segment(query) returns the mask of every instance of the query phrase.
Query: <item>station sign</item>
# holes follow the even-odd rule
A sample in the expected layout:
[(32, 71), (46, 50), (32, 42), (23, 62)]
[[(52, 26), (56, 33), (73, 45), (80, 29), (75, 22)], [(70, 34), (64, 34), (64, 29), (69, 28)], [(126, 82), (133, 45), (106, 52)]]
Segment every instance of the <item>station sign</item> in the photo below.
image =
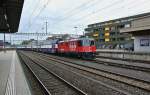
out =
[(140, 39), (140, 46), (150, 46), (150, 39)]

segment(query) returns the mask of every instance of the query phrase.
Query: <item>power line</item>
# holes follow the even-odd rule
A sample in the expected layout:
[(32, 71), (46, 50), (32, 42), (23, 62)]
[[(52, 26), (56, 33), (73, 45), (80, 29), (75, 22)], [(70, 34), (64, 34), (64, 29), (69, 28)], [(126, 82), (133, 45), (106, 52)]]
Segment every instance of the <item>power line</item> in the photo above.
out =
[[(94, 3), (94, 2), (92, 1), (96, 1), (94, 0), (91, 1), (91, 0), (87, 2), (83, 4), (82, 4), (76, 8), (72, 10), (69, 12), (66, 13), (69, 14), (60, 21), (61, 22), (74, 16), (79, 14), (80, 12), (81, 14), (81, 11), (77, 9), (80, 9), (86, 7), (86, 10), (92, 8), (90, 7), (94, 7), (92, 5), (95, 5), (100, 3), (101, 2), (99, 0)], [(91, 3), (89, 2), (93, 2), (91, 5), (90, 4), (88, 6), (88, 3)], [(104, 0), (100, 0), (102, 1)], [(97, 3), (98, 1), (99, 3)]]
[[(89, 9), (92, 7), (93, 7), (92, 5), (95, 5), (100, 3), (97, 3), (97, 2), (100, 2), (100, 0), (96, 0), (96, 2), (92, 2), (95, 1), (95, 0), (90, 0), (86, 2), (81, 4), (75, 8), (65, 13), (64, 15), (68, 15), (66, 16), (62, 19), (59, 22), (61, 22), (74, 16), (78, 14), (81, 12), (80, 9), (82, 9), (82, 8), (86, 8), (86, 10)], [(58, 22), (54, 23), (55, 24)], [(101, 0), (102, 2), (103, 0)], [(90, 6), (91, 6), (91, 7)]]
[[(94, 2), (95, 0), (90, 0), (78, 6), (78, 7), (76, 7), (75, 9), (73, 9), (65, 14), (70, 14), (67, 16), (64, 19), (66, 18), (69, 18), (77, 14), (76, 13), (78, 13), (81, 12), (80, 9), (82, 9), (82, 8), (86, 8), (86, 10), (94, 6), (92, 6), (93, 4), (99, 4), (97, 2), (100, 2), (99, 0), (96, 1), (95, 3)], [(90, 3), (92, 3), (92, 5)], [(73, 14), (71, 14), (72, 12)], [(103, 1), (103, 0), (100, 0)], [(90, 6), (91, 6), (91, 7)], [(79, 9), (79, 10), (78, 10)]]
[[(91, 16), (95, 15), (100, 12), (107, 10), (105, 9), (113, 8), (111, 7), (116, 6), (116, 4), (116, 1), (115, 4), (113, 4), (113, 3), (108, 6), (108, 8), (107, 7), (106, 5), (104, 8), (102, 8), (97, 10), (93, 12), (90, 12), (90, 13), (83, 16), (79, 18), (80, 20), (78, 21), (82, 21), (83, 17), (85, 19), (86, 18), (90, 18)], [(118, 4), (120, 3), (118, 2), (123, 2), (121, 0), (119, 1), (117, 1), (118, 3), (117, 4)], [(121, 7), (122, 7), (122, 6), (121, 5)], [(119, 8), (118, 7), (118, 9), (119, 9)], [(87, 20), (88, 19), (86, 19), (86, 20)]]
[[(79, 19), (77, 22), (79, 21), (80, 22), (83, 21), (83, 18)], [(84, 17), (84, 20), (85, 18), (89, 18), (90, 16)], [(76, 26), (76, 25), (79, 25), (76, 23), (76, 25), (75, 24), (71, 26)], [(133, 2), (133, 1), (129, 3), (127, 3), (127, 5)], [(121, 6), (122, 9), (125, 5)], [(102, 11), (106, 10), (107, 8), (102, 10)], [(120, 7), (116, 9), (120, 9)], [(88, 19), (86, 19), (86, 22)], [(114, 13), (115, 11), (113, 10)], [(134, 1), (135, 2), (135, 1)], [(146, 2), (147, 3), (147, 2)], [(118, 3), (119, 4), (119, 3)], [(141, 4), (141, 3), (140, 3)], [(101, 14), (102, 14), (102, 13)], [(92, 15), (91, 15), (92, 16)]]
[[(116, 3), (115, 1), (113, 4)], [(86, 4), (88, 3), (83, 3)], [(82, 3), (81, 5), (83, 5)], [(119, 0), (119, 1), (120, 1), (121, 0)], [(90, 0), (90, 2), (91, 2), (91, 1)], [(117, 0), (117, 2), (118, 2), (118, 1)], [(110, 5), (109, 4), (109, 6), (110, 6)], [(107, 6), (106, 5), (106, 7), (107, 7)], [(78, 8), (79, 8), (79, 7), (78, 6)], [(90, 12), (90, 14), (91, 14), (91, 13)]]
[[(105, 10), (117, 5), (118, 4), (123, 1), (120, 0), (115, 1), (117, 2), (112, 2), (112, 3), (106, 6), (104, 6), (104, 7), (97, 10), (89, 13), (79, 18), (82, 20), (84, 17), (84, 19), (89, 17), (94, 14), (98, 13)], [(68, 19), (63, 19), (66, 20)]]
[(85, 18), (91, 17), (90, 16), (98, 13), (105, 10), (115, 6), (118, 4), (119, 4), (123, 1), (119, 0), (117, 1), (112, 3), (106, 6), (104, 6), (104, 7), (92, 12), (85, 15), (80, 18), (80, 19)]
[(38, 0), (37, 3), (36, 3), (34, 8), (30, 16), (29, 17), (29, 26), (31, 23), (31, 19), (33, 15), (38, 7), (37, 7), (40, 2), (40, 0)]
[[(47, 1), (40, 10), (39, 13), (34, 17), (36, 18), (32, 18), (35, 20), (33, 21), (37, 21), (34, 19), (39, 18), (38, 17), (43, 11), (47, 6), (51, 0), (47, 0)], [(29, 29), (31, 29), (32, 25), (33, 22), (31, 22)]]
[[(88, 15), (89, 16), (85, 15), (85, 16), (83, 16), (78, 20), (78, 22), (81, 22), (84, 17), (84, 21), (86, 19), (86, 21), (89, 20), (91, 16), (92, 16), (93, 14), (92, 15)], [(116, 9), (120, 9), (120, 7)], [(101, 10), (101, 11), (104, 11), (104, 10)], [(96, 11), (96, 13), (99, 13)], [(141, 5), (141, 3), (140, 4)], [(121, 7), (123, 7), (121, 6)], [(111, 7), (112, 7), (112, 6)], [(134, 6), (133, 7), (134, 7)], [(110, 7), (109, 7), (110, 8)], [(106, 9), (107, 9), (107, 8)], [(114, 11), (113, 11), (114, 12)], [(89, 19), (88, 18), (89, 18)]]
[(81, 4), (78, 6), (72, 9), (65, 13), (66, 14), (72, 13), (73, 12), (78, 9), (80, 9), (90, 3), (96, 0), (87, 0), (89, 1), (82, 3), (84, 4)]

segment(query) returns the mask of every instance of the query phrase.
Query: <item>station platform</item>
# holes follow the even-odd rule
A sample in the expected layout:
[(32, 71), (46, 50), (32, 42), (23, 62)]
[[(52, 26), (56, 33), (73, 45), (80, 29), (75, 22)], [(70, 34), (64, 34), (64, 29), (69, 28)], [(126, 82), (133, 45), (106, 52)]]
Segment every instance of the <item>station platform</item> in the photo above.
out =
[(96, 52), (130, 52), (128, 50), (116, 49), (96, 49)]
[(31, 92), (29, 88), (28, 84), (26, 80), (26, 78), (22, 69), (19, 59), (15, 50), (10, 50), (6, 51), (0, 51), (0, 95), (31, 95)]

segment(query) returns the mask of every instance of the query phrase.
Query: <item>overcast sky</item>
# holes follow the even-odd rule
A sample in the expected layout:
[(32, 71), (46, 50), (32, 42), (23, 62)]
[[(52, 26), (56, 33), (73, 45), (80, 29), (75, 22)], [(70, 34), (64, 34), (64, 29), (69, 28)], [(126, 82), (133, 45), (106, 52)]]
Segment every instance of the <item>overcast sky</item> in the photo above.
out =
[[(105, 21), (122, 17), (126, 17), (129, 16), (143, 13), (150, 12), (150, 0), (25, 0), (20, 23), (19, 32), (45, 32), (45, 23), (47, 20), (48, 24), (48, 32), (51, 33), (66, 33), (73, 34), (77, 33), (75, 32), (76, 30), (78, 34), (82, 34), (84, 30), (85, 26), (86, 28), (88, 24)], [(11, 39), (20, 39), (17, 37), (15, 37)], [(75, 31), (74, 27), (78, 27)]]

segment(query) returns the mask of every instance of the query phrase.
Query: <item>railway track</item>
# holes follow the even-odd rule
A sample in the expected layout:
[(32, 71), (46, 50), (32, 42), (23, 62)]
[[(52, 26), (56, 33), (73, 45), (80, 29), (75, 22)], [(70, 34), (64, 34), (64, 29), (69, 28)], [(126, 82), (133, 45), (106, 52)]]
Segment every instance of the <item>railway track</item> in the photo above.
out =
[[(68, 67), (68, 68), (62, 64), (55, 64), (56, 61), (51, 61), (51, 63), (47, 63), (50, 62), (50, 61), (44, 59), (44, 57), (39, 56), (41, 55), (36, 55), (32, 53), (25, 53), (32, 58), (34, 58), (32, 59), (37, 61), (35, 62), (40, 62), (41, 60), (43, 64), (42, 65), (55, 72), (60, 76), (64, 77), (64, 79), (65, 79), (74, 85), (79, 88), (83, 91), (87, 93), (89, 95), (133, 95), (123, 90), (121, 90), (112, 86), (106, 84), (101, 82), (102, 81), (99, 81), (95, 79), (90, 78), (89, 76), (85, 76), (85, 75), (81, 73), (84, 73), (82, 69), (79, 72), (79, 69), (76, 70), (72, 68)], [(86, 75), (90, 74), (86, 72), (88, 74)]]
[[(106, 58), (98, 56), (97, 56), (95, 60), (88, 60), (88, 61), (80, 59), (74, 58), (69, 57), (69, 59), (75, 60), (75, 59), (86, 62), (92, 62), (100, 64), (103, 64), (109, 66), (107, 65), (112, 66), (113, 66), (117, 67), (130, 69), (135, 70), (147, 72), (149, 73), (150, 71), (150, 64), (148, 63), (143, 62), (139, 61), (135, 61), (134, 63), (134, 60), (125, 60), (119, 59), (121, 60), (117, 59), (109, 58), (104, 57)], [(63, 58), (65, 58), (64, 56)]]
[[(150, 85), (149, 85), (150, 83), (146, 81), (137, 79), (132, 77), (127, 76), (114, 73), (98, 69), (92, 67), (86, 66), (82, 64), (76, 64), (76, 63), (72, 61), (67, 59), (66, 61), (66, 59), (62, 59), (59, 57), (47, 55), (42, 54), (38, 56), (40, 56), (40, 58), (43, 58), (41, 60), (45, 61), (49, 59), (50, 60), (58, 63), (59, 61), (59, 63), (64, 64), (73, 68), (79, 69), (79, 70), (88, 72), (89, 73), (93, 74), (97, 76), (100, 76), (113, 80), (123, 83), (124, 83), (128, 85), (130, 85), (136, 88), (140, 88), (140, 89), (148, 91), (149, 94), (150, 89)], [(129, 94), (130, 93), (126, 94), (129, 95)], [(147, 94), (142, 94), (145, 95)], [(147, 95), (149, 95), (148, 93)], [(73, 64), (70, 64), (71, 63)]]
[(121, 60), (117, 59), (117, 60), (110, 58), (97, 57), (96, 60), (93, 61), (93, 62), (106, 65), (114, 66), (124, 68), (135, 70), (147, 72), (150, 72), (150, 64), (146, 63), (142, 63), (135, 61), (137, 62), (135, 62), (131, 60), (128, 60), (124, 61), (126, 60)]
[[(149, 62), (145, 62), (136, 60), (131, 60), (123, 59), (125, 60), (121, 59), (118, 59), (120, 58), (116, 59), (108, 57), (106, 57), (96, 56), (96, 59), (94, 60), (88, 60), (88, 61), (80, 59), (74, 58), (69, 57), (69, 59), (75, 60), (76, 59), (82, 61), (88, 62), (92, 62), (100, 64), (103, 64), (109, 66), (107, 65), (112, 66), (124, 68), (135, 70), (142, 71), (150, 73), (150, 63)], [(65, 58), (64, 56), (63, 58)]]
[[(143, 62), (139, 61), (135, 61), (134, 63), (134, 60), (125, 60), (119, 59), (121, 60), (117, 59), (118, 60), (111, 58), (105, 58), (98, 56), (100, 57), (98, 57), (94, 60), (88, 60), (88, 61), (80, 59), (74, 58), (68, 58), (74, 60), (76, 59), (82, 61), (88, 62), (92, 62), (100, 64), (103, 64), (109, 66), (107, 65), (112, 66), (113, 66), (117, 67), (130, 69), (135, 70), (147, 72), (149, 73), (150, 71), (150, 64), (148, 63)], [(65, 58), (64, 56), (63, 58)], [(117, 62), (118, 61), (120, 62)]]
[(25, 75), (29, 85), (30, 85), (30, 90), (32, 94), (33, 95), (49, 95), (47, 91), (44, 87), (45, 86), (41, 86), (41, 84), (37, 77), (35, 75), (34, 77), (34, 72), (32, 72), (31, 68), (27, 66), (24, 62), (24, 60), (20, 57), (22, 56), (18, 54), (20, 59), (21, 64)]
[(27, 68), (31, 68), (30, 69), (36, 77), (39, 82), (41, 86), (42, 88), (43, 86), (44, 95), (88, 95), (82, 91), (71, 84), (59, 76), (54, 73), (55, 72), (50, 71), (46, 68), (40, 64), (38, 63), (37, 63), (29, 57), (24, 54), (20, 52), (19, 51), (19, 55), (21, 55), (21, 57), (26, 65), (29, 67)]

